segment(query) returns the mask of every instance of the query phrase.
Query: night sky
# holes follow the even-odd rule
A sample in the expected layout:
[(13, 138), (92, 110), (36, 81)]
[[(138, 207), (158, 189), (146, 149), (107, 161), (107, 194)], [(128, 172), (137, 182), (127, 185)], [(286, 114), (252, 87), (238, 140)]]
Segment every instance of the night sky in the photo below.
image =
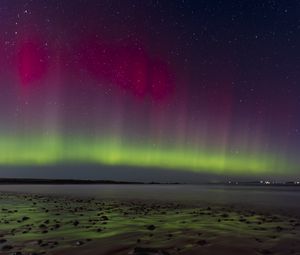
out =
[(182, 180), (183, 176), (211, 176), (260, 177), (291, 179), (300, 176), (300, 22), (300, 1), (254, 1), (148, 0), (96, 0), (26, 0), (0, 0), (0, 176), (29, 176), (90, 177), (92, 171), (95, 178), (132, 179), (145, 177), (159, 180), (160, 173), (166, 180), (168, 172), (173, 180)]

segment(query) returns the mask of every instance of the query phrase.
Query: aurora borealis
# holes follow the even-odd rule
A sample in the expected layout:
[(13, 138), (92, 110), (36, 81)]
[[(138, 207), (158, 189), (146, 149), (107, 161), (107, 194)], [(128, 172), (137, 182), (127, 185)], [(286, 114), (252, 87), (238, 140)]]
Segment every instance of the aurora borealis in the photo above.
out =
[[(300, 150), (300, 59), (300, 36), (299, 1), (180, 1), (117, 1), (74, 0), (70, 1), (1, 0), (0, 12), (0, 174), (9, 166), (56, 166), (63, 170), (63, 166), (74, 164), (145, 168), (150, 170), (154, 168), (201, 173), (242, 176), (300, 176), (298, 155)], [(106, 171), (104, 166), (98, 171)]]

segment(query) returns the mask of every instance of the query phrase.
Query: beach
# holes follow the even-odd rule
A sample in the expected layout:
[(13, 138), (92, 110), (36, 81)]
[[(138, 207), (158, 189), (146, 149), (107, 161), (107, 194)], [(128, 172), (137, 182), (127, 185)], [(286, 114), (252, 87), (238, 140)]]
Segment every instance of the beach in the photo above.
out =
[(170, 201), (166, 202), (160, 201), (136, 199), (119, 200), (69, 196), (5, 192), (0, 192), (0, 254), (67, 254), (118, 254), (243, 254), (300, 254), (300, 217), (262, 211), (243, 206), (211, 204), (196, 205)]

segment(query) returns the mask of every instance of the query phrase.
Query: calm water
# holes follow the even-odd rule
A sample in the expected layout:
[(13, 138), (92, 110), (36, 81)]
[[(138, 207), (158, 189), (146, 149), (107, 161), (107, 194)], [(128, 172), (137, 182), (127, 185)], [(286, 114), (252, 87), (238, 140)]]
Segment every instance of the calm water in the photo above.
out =
[(300, 215), (300, 187), (258, 187), (206, 185), (0, 185), (0, 191), (27, 193), (70, 196), (85, 197), (90, 197), (104, 199), (133, 199), (170, 201), (174, 201), (184, 203), (190, 203), (199, 205), (216, 204), (223, 204), (240, 205), (249, 208), (258, 208)]

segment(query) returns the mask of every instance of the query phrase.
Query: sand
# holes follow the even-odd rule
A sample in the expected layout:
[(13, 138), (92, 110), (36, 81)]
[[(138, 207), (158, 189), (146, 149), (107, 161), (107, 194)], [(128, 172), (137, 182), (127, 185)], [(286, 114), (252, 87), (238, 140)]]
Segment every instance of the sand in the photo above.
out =
[(170, 202), (166, 203), (151, 201), (114, 201), (38, 195), (5, 193), (0, 193), (0, 254), (52, 254), (59, 255), (110, 254), (147, 255), (186, 254), (190, 255), (199, 254), (300, 254), (300, 218), (257, 211), (250, 208), (240, 208), (236, 206), (204, 205), (186, 205)]

